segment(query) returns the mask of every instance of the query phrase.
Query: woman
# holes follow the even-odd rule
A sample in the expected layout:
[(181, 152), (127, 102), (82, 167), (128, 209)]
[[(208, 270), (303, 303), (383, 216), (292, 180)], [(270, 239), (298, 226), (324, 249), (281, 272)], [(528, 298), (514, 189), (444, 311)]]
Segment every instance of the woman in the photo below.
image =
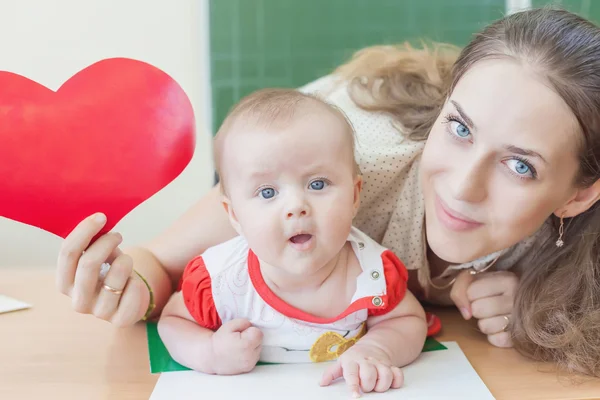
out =
[[(396, 253), (411, 271), (410, 289), (428, 302), (456, 304), (466, 319), (474, 317), (492, 344), (512, 347), (536, 359), (554, 361), (570, 369), (600, 376), (600, 125), (600, 29), (584, 19), (562, 10), (541, 9), (514, 14), (490, 25), (457, 55), (450, 47), (438, 46), (433, 51), (383, 47), (366, 48), (334, 73), (302, 88), (309, 92), (317, 92), (344, 111), (356, 129), (358, 158), (365, 181), (361, 209), (354, 224)], [(123, 255), (118, 247), (122, 237), (109, 232), (87, 247), (104, 222), (101, 215), (86, 219), (65, 240), (58, 259), (57, 287), (73, 299), (73, 309), (125, 326), (145, 316), (157, 315), (172, 293), (187, 262), (202, 251), (235, 235), (221, 206), (216, 187), (166, 232), (144, 248), (133, 248)], [(101, 263), (113, 263), (101, 285), (97, 285)]]

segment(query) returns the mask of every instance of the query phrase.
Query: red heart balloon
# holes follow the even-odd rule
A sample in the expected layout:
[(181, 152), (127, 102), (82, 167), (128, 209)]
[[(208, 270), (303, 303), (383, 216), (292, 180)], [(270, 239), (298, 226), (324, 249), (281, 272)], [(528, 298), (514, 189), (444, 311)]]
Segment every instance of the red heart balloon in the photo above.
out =
[(75, 74), (55, 92), (18, 74), (0, 71), (0, 216), (40, 228), (64, 238), (85, 217), (95, 212), (105, 212), (108, 221), (101, 233), (108, 231), (132, 210), (176, 178), (187, 166), (193, 155), (195, 147), (195, 123), (192, 105), (182, 88), (166, 73), (146, 63), (126, 58), (113, 58), (97, 62)]

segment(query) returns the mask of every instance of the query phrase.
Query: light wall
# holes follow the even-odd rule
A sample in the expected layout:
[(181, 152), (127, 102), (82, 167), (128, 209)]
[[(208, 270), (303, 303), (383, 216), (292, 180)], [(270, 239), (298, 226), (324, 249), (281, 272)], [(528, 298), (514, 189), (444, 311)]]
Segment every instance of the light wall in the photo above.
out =
[[(173, 182), (126, 216), (115, 229), (124, 235), (124, 245), (137, 244), (149, 239), (164, 229), (211, 187), (213, 176), (210, 155), (210, 107), (208, 31), (208, 0), (22, 0), (16, 1), (2, 0), (0, 7), (0, 69), (20, 74), (55, 90), (74, 73), (101, 59), (113, 57), (126, 57), (148, 62), (169, 74), (181, 85), (191, 99), (197, 119), (197, 146), (194, 158), (185, 171)], [(0, 218), (0, 266), (54, 265), (61, 239), (35, 228)]]

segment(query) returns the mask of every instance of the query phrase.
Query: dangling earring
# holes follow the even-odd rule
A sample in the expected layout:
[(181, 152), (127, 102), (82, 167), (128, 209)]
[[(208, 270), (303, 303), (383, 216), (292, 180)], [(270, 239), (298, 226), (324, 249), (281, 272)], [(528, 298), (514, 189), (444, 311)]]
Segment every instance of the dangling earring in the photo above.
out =
[(563, 220), (565, 212), (563, 210), (563, 213), (561, 214), (559, 230), (559, 237), (557, 241), (556, 242), (556, 247), (560, 248), (561, 247), (564, 245), (563, 237), (564, 231), (564, 222)]

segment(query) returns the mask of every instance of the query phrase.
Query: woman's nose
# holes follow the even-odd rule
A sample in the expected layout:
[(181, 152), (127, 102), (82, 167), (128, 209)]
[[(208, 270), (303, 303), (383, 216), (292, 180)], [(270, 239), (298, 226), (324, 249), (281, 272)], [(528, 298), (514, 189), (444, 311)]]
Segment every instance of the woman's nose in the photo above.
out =
[(461, 167), (456, 169), (453, 174), (451, 185), (453, 195), (456, 200), (472, 203), (477, 203), (483, 201), (487, 195), (487, 184), (490, 178), (483, 160), (475, 159), (468, 163), (462, 163)]

